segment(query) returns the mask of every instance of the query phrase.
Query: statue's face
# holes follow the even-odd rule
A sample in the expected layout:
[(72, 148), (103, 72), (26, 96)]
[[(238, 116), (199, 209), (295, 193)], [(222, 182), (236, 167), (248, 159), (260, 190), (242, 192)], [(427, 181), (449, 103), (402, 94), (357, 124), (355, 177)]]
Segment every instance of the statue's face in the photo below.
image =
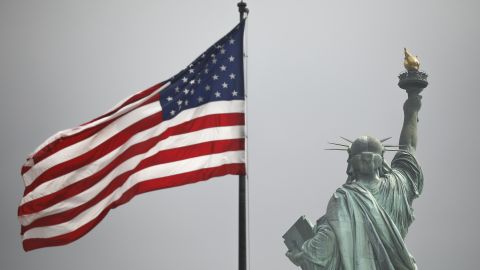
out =
[(380, 167), (382, 164), (382, 158), (379, 154), (371, 152), (363, 152), (358, 154), (354, 155), (350, 158), (350, 162), (352, 166), (355, 173), (361, 175), (374, 175)]

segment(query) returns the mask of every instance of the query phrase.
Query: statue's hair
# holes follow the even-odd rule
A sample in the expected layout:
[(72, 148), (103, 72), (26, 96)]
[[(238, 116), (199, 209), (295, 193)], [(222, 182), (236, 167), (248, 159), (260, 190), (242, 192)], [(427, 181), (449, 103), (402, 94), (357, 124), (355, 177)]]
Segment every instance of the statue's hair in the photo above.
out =
[[(350, 162), (350, 156), (347, 162), (348, 162), (346, 173), (347, 173), (347, 178), (346, 183), (349, 184), (350, 184), (357, 180), (356, 177), (352, 164)], [(381, 166), (378, 168), (380, 177), (384, 177), (387, 174), (391, 172), (392, 172), (392, 170), (390, 166), (384, 159), (383, 155), (378, 155), (381, 156), (382, 162)]]

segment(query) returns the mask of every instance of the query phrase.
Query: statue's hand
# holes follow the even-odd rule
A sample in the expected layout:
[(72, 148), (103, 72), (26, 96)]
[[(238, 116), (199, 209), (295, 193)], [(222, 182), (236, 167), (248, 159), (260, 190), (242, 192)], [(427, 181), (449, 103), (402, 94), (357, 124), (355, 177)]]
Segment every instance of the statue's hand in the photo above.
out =
[(419, 111), (421, 107), (421, 102), (422, 96), (417, 94), (412, 94), (414, 95), (409, 95), (408, 99), (405, 102), (403, 108), (405, 113), (414, 113)]
[(295, 250), (291, 250), (286, 253), (286, 255), (292, 262), (293, 263), (298, 266), (301, 266), (303, 258), (302, 251)]

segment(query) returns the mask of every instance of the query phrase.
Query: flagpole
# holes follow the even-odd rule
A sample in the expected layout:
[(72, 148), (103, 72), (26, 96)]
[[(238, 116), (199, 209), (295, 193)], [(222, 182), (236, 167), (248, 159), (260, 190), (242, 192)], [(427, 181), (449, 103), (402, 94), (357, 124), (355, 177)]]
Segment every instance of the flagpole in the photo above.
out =
[[(238, 253), (239, 266), (239, 270), (247, 270), (247, 208), (246, 201), (247, 197), (246, 182), (246, 171), (244, 175), (240, 175), (239, 178), (239, 230), (238, 241), (239, 247), (238, 246), (239, 255)], [(243, 0), (237, 4), (240, 18), (240, 22), (244, 19), (245, 13), (248, 13), (247, 5)], [(245, 95), (246, 97), (246, 90)]]

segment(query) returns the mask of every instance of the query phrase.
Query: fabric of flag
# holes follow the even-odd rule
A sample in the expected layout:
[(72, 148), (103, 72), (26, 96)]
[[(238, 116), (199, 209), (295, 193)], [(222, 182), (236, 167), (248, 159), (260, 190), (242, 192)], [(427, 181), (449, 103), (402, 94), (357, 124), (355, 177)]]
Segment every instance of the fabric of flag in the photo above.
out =
[(29, 156), (21, 172), (25, 185), (25, 191), (18, 210), (23, 246), (26, 251), (49, 246), (63, 245), (78, 239), (89, 231), (105, 217), (109, 210), (129, 201), (134, 196), (141, 193), (195, 182), (229, 174), (245, 175), (245, 165), (243, 43), (244, 21), (233, 29), (187, 67), (172, 78), (131, 96), (105, 114), (78, 127), (62, 131), (48, 139)]

